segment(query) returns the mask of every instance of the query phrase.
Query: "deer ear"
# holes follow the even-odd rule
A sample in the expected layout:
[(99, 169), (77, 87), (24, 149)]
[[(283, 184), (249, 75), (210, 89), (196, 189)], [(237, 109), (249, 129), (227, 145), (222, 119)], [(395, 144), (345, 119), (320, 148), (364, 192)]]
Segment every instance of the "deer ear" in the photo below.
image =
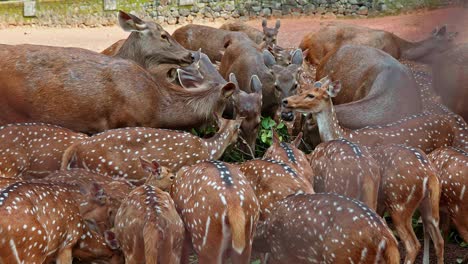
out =
[(236, 90), (236, 85), (234, 83), (230, 82), (227, 82), (222, 89), (222, 94), (225, 98), (229, 98)]
[(276, 22), (275, 27), (276, 31), (277, 30), (279, 29), (281, 24), (279, 18)]
[(177, 69), (178, 76), (179, 80), (179, 82), (183, 88), (188, 89), (201, 86), (203, 82), (203, 77), (199, 74), (194, 74), (190, 72), (186, 71), (182, 69)]
[(175, 81), (177, 78), (177, 68), (171, 68), (167, 73), (167, 79), (171, 82)]
[(139, 158), (141, 167), (146, 171), (152, 174), (153, 175), (158, 176), (160, 173), (160, 164), (155, 160), (151, 161), (151, 162), (140, 156)]
[(267, 50), (263, 50), (263, 56), (265, 65), (269, 68), (270, 68), (277, 63), (272, 53)]
[(147, 29), (148, 27), (146, 23), (144, 21), (137, 17), (131, 14), (126, 13), (120, 10), (118, 15), (118, 19), (120, 27), (125, 31), (131, 32), (135, 31), (140, 32)]
[(238, 89), (239, 87), (239, 85), (234, 73), (231, 72), (229, 75), (229, 82), (234, 83)]
[(260, 80), (257, 75), (252, 75), (250, 81), (250, 90), (255, 93), (262, 95), (262, 84)]
[(297, 148), (298, 148), (301, 142), (303, 135), (303, 134), (301, 131), (292, 142), (291, 141), (292, 145), (293, 145)]
[(110, 249), (115, 250), (119, 249), (120, 247), (119, 243), (116, 237), (115, 233), (109, 230), (106, 230), (104, 233), (104, 238), (106, 243), (109, 247)]
[(281, 142), (280, 138), (277, 132), (272, 128), (271, 127), (272, 133), (272, 143), (275, 144), (280, 144)]
[(268, 20), (264, 19), (262, 21), (262, 27), (265, 28), (267, 27), (267, 21)]
[(296, 49), (293, 53), (291, 57), (291, 64), (294, 64), (300, 66), (303, 64), (303, 54), (301, 50), (300, 49)]
[(340, 81), (334, 81), (334, 82), (329, 84), (328, 87), (327, 92), (330, 97), (336, 97), (337, 95), (340, 91), (342, 87)]

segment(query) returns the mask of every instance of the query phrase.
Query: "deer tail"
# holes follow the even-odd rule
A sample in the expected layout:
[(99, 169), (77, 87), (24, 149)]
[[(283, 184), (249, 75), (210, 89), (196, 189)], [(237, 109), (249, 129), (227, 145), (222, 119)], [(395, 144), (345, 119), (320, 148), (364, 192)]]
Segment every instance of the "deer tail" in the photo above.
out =
[(157, 229), (155, 224), (151, 222), (147, 222), (144, 227), (143, 230), (142, 235), (144, 239), (145, 264), (146, 263), (158, 263), (158, 241), (164, 241), (160, 238), (159, 237), (159, 233)]
[(229, 223), (231, 227), (232, 239), (232, 246), (235, 251), (239, 254), (243, 252), (246, 246), (246, 242), (245, 231), (246, 221), (244, 211), (240, 205), (236, 205), (236, 206), (229, 208), (227, 214)]
[[(397, 246), (396, 241), (393, 236), (391, 238), (386, 240), (382, 240), (379, 246), (378, 251), (379, 249), (378, 255), (382, 253), (382, 257), (386, 264), (399, 264), (400, 262), (400, 254)], [(376, 263), (381, 263), (379, 259), (378, 260), (377, 258)]]
[(61, 166), (61, 170), (65, 170), (69, 169), (70, 166), (71, 168), (71, 163), (74, 161), (76, 161), (76, 148), (79, 142), (75, 142), (66, 149), (62, 157)]

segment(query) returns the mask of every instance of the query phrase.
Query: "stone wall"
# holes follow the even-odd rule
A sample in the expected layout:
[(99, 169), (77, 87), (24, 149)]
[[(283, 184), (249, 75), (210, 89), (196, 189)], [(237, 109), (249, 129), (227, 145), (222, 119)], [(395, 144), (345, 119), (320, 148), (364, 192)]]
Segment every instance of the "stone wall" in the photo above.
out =
[(33, 24), (47, 26), (54, 25), (89, 26), (108, 25), (117, 23), (116, 14), (119, 9), (135, 14), (146, 19), (151, 18), (163, 24), (183, 24), (187, 23), (208, 22), (216, 20), (227, 20), (233, 18), (238, 18), (245, 20), (256, 17), (275, 17), (290, 16), (294, 17), (316, 15), (314, 16), (337, 17), (347, 16), (356, 17), (362, 17), (384, 13), (395, 13), (405, 9), (436, 6), (442, 4), (459, 0), (47, 0), (5, 1), (0, 0), (0, 26)]

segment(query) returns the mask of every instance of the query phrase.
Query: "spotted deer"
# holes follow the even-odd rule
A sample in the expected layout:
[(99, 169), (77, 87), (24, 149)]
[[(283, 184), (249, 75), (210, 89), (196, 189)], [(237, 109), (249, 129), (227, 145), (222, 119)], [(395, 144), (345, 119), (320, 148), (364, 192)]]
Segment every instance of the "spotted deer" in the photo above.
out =
[(448, 146), (454, 146), (464, 149), (468, 148), (468, 127), (466, 123), (456, 119), (451, 115), (436, 114), (429, 112), (407, 117), (396, 122), (380, 126), (371, 126), (355, 130), (348, 129), (341, 126), (338, 121), (331, 98), (335, 97), (341, 89), (340, 81), (333, 82), (327, 77), (325, 77), (303, 92), (297, 95), (283, 99), (283, 107), (287, 110), (294, 110), (301, 113), (312, 113), (317, 120), (320, 136), (322, 142), (340, 138), (345, 138), (360, 145), (368, 147), (374, 147), (382, 145), (397, 144), (402, 144), (422, 149), (424, 152), (428, 153), (439, 147)]
[(52, 125), (37, 123), (23, 123), (19, 124), (10, 124), (0, 128), (0, 177), (16, 177), (22, 179), (26, 179), (46, 176), (47, 173), (60, 169), (63, 152), (71, 145), (76, 142), (87, 137), (86, 134), (76, 133), (68, 129)]
[(158, 161), (160, 165), (166, 167), (170, 170), (175, 172), (183, 166), (194, 164), (201, 160), (212, 159), (218, 159), (229, 145), (237, 140), (237, 135), (242, 119), (230, 120), (219, 118), (219, 131), (209, 139), (203, 139), (187, 132), (147, 128), (127, 128), (111, 130), (98, 134), (71, 146), (64, 154), (62, 164), (62, 169), (78, 167), (115, 178), (124, 178), (138, 183), (146, 174), (140, 164), (139, 158), (153, 159)]
[(309, 34), (304, 37), (299, 47), (303, 50), (309, 49), (307, 59), (311, 64), (318, 65), (325, 56), (336, 47), (338, 41), (339, 35), (343, 35), (343, 40), (338, 43), (339, 46), (349, 44), (361, 45), (368, 46), (379, 49), (389, 54), (396, 59), (408, 59), (424, 63), (430, 63), (436, 59), (437, 55), (451, 48), (453, 44), (453, 40), (457, 33), (447, 32), (447, 26), (437, 27), (428, 38), (418, 42), (410, 42), (399, 37), (392, 33), (386, 31), (368, 28), (355, 25), (336, 22), (332, 22), (321, 28), (318, 32)]
[(298, 147), (302, 139), (302, 133), (299, 133), (294, 140), (290, 143), (285, 142), (281, 142), (280, 138), (276, 131), (272, 130), (272, 145), (266, 150), (264, 154), (263, 159), (271, 159), (279, 161), (291, 166), (294, 170), (298, 172), (299, 177), (301, 177), (306, 181), (310, 182), (313, 187), (313, 181), (310, 180), (313, 179), (313, 172), (308, 159), (304, 152), (298, 149)]
[(179, 264), (184, 240), (184, 225), (175, 208), (174, 203), (169, 194), (156, 187), (145, 184), (133, 190), (123, 202), (118, 211), (115, 220), (115, 226), (114, 231), (118, 240), (125, 257), (126, 263), (158, 263)]
[(265, 238), (271, 253), (270, 263), (382, 263), (395, 264), (400, 263), (400, 258), (396, 240), (382, 219), (369, 208), (359, 201), (334, 194), (298, 194), (292, 195), (277, 203), (266, 222)]
[(312, 177), (308, 179), (313, 183), (315, 191), (321, 193), (335, 193), (362, 201), (369, 208), (376, 210), (377, 206), (381, 177), (378, 164), (372, 157), (371, 153), (365, 149), (350, 141), (345, 139), (339, 139), (321, 143), (316, 147), (309, 157), (310, 161), (310, 166), (313, 172)]
[(0, 191), (0, 212), (2, 216), (0, 220), (0, 263), (48, 263), (54, 260), (58, 263), (72, 263), (72, 256), (82, 261), (104, 261), (108, 263), (123, 263), (117, 250), (118, 245), (112, 232), (106, 230), (105, 237), (94, 231), (93, 223), (84, 220), (86, 219), (81, 213), (77, 203), (71, 198), (78, 189), (62, 184), (33, 183), (20, 181), (12, 184)]
[(397, 232), (404, 245), (406, 250), (405, 263), (414, 263), (416, 257), (421, 246), (412, 228), (412, 217), (416, 209), (419, 209), (424, 227), (424, 251), (423, 262), (429, 264), (429, 237), (433, 241), (437, 257), (437, 263), (440, 264), (444, 263), (444, 242), (439, 229), (439, 203), (441, 190), (437, 172), (422, 151), (418, 149), (401, 145), (391, 145), (378, 147), (371, 150), (373, 156), (379, 165), (382, 180), (380, 185), (378, 211), (381, 216), (386, 211), (390, 216)]
[(161, 64), (174, 64), (182, 66), (192, 63), (192, 57), (191, 52), (182, 47), (174, 38), (158, 24), (152, 21), (144, 21), (134, 15), (119, 11), (118, 17), (119, 25), (124, 31), (131, 32), (127, 39), (118, 41), (100, 53), (110, 56), (113, 56), (134, 61), (143, 68), (148, 69), (154, 68)]
[(181, 216), (186, 228), (186, 239), (183, 252), (182, 263), (188, 263), (188, 254), (191, 244), (197, 254), (200, 263), (226, 263), (227, 258), (231, 259), (232, 263), (249, 263), (254, 233), (259, 216), (259, 204), (254, 192), (247, 180), (237, 166), (218, 161), (205, 161), (189, 167), (184, 167), (177, 173), (171, 195), (174, 200), (177, 211)]
[(433, 164), (439, 175), (441, 183), (441, 194), (440, 207), (442, 215), (448, 214), (449, 219), (441, 219), (444, 221), (451, 220), (454, 224), (462, 238), (468, 243), (468, 196), (465, 191), (468, 187), (468, 153), (460, 149), (449, 147), (445, 148), (439, 148), (428, 155), (429, 159)]

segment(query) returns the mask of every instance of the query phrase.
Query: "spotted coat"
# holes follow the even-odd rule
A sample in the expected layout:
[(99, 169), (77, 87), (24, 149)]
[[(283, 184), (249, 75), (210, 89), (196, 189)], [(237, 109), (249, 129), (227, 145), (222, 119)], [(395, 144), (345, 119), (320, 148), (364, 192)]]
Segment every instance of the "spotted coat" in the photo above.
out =
[(0, 177), (10, 177), (27, 178), (39, 176), (46, 174), (51, 171), (60, 169), (62, 155), (69, 146), (78, 141), (87, 137), (85, 134), (76, 133), (68, 129), (52, 125), (37, 123), (22, 123), (20, 124), (12, 124), (0, 127)]
[(277, 204), (266, 222), (266, 234), (271, 254), (271, 263), (295, 263), (299, 264), (306, 263), (386, 263), (393, 264), (400, 263), (397, 241), (381, 218), (361, 202), (346, 197), (333, 194), (300, 194), (288, 197)]

